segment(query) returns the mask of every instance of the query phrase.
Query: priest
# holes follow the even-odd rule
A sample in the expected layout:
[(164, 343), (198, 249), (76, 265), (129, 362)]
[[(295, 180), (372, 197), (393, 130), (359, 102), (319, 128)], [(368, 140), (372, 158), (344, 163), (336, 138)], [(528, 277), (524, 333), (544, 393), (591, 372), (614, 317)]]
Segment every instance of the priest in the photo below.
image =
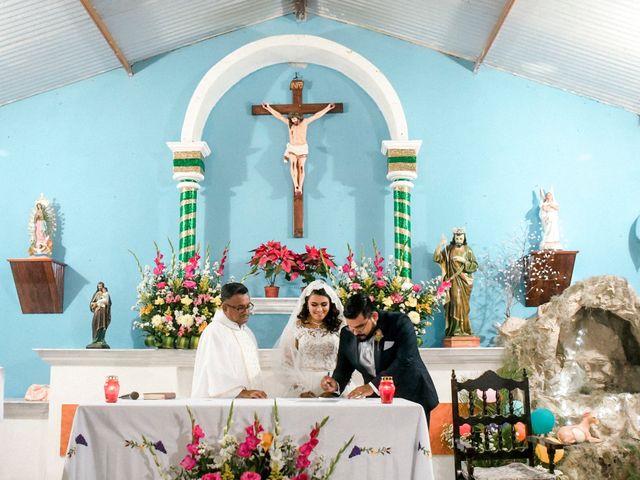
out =
[(256, 338), (246, 324), (253, 309), (247, 287), (240, 283), (232, 282), (224, 285), (221, 290), (222, 309), (217, 310), (211, 322), (202, 333), (196, 354), (191, 398), (266, 398), (266, 394), (262, 389), (262, 374), (259, 362)]

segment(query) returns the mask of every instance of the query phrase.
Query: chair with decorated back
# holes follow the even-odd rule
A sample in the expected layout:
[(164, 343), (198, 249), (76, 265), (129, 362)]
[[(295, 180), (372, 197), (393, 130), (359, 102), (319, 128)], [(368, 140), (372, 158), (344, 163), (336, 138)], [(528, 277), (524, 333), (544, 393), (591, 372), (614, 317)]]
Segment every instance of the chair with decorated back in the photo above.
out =
[[(459, 382), (453, 369), (451, 383), (453, 423), (453, 445), (456, 480), (466, 479), (477, 480), (491, 479), (496, 480), (515, 480), (520, 479), (553, 480), (557, 477), (554, 474), (556, 451), (562, 448), (562, 444), (532, 434), (529, 386), (529, 379), (523, 369), (523, 380), (515, 380), (501, 377), (491, 370), (484, 372), (480, 377)], [(534, 447), (537, 443), (545, 446), (550, 462), (548, 472), (534, 467)]]

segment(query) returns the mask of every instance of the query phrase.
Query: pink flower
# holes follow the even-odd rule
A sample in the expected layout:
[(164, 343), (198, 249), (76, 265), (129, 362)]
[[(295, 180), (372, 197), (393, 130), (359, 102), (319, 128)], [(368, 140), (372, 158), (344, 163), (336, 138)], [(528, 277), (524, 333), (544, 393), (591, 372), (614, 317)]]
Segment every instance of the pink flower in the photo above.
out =
[(237, 454), (241, 457), (246, 458), (250, 457), (252, 453), (253, 448), (252, 450), (245, 441), (238, 446)]
[(308, 458), (308, 457), (302, 454), (300, 455), (299, 455), (296, 461), (296, 468), (300, 469), (307, 468), (310, 464), (311, 463)]
[(306, 443), (299, 447), (299, 449), (300, 453), (305, 456), (309, 456), (313, 450), (313, 446), (309, 443)]
[(186, 446), (187, 451), (193, 455), (193, 456), (197, 456), (198, 452), (198, 448), (199, 444), (197, 443), (191, 443)]
[(391, 299), (393, 303), (398, 304), (402, 303), (404, 299), (403, 295), (399, 293), (394, 293), (390, 295), (390, 299)]
[(181, 466), (186, 470), (191, 470), (196, 466), (196, 462), (194, 458), (192, 456), (188, 455), (183, 458), (183, 459), (180, 463)]
[(196, 282), (195, 282), (191, 280), (186, 280), (184, 281), (183, 282), (183, 286), (188, 289), (195, 289), (197, 285)]
[(381, 279), (375, 282), (375, 285), (379, 288), (385, 288), (386, 286), (386, 281)]
[(216, 473), (208, 473), (202, 476), (200, 480), (222, 480), (221, 474), (218, 472), (214, 472)]
[(437, 295), (440, 296), (444, 294), (451, 286), (451, 281), (442, 281), (440, 285), (438, 286), (437, 291)]
[(345, 273), (349, 273), (351, 270), (350, 264), (349, 263), (345, 263), (342, 267), (342, 271)]
[(193, 432), (192, 433), (194, 438), (199, 440), (200, 439), (204, 437), (205, 435), (203, 431), (200, 426), (196, 424), (193, 428)]
[(351, 285), (351, 289), (355, 291), (363, 289), (362, 288), (362, 286), (358, 283), (352, 283)]
[(304, 472), (303, 472), (296, 476), (290, 477), (290, 480), (309, 480), (309, 479), (308, 475)]
[(157, 289), (162, 289), (166, 287), (166, 282), (162, 281), (157, 283), (156, 286)]
[(252, 472), (248, 471), (243, 473), (240, 477), (240, 480), (261, 480), (261, 475), (255, 472)]
[(419, 284), (415, 284), (412, 286), (412, 290), (417, 293), (421, 291), (422, 290), (422, 286)]

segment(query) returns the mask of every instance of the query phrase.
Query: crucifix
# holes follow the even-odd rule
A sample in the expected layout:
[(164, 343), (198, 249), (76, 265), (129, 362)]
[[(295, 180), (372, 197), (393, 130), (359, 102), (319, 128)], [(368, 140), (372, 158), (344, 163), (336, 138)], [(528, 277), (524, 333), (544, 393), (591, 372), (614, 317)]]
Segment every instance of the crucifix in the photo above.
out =
[[(326, 103), (304, 104), (302, 100), (302, 93), (305, 82), (296, 75), (289, 85), (292, 92), (292, 103), (272, 105), (265, 103), (261, 105), (252, 105), (252, 115), (272, 115), (287, 125), (289, 132), (289, 142), (284, 153), (284, 161), (290, 163), (290, 171), (294, 187), (293, 198), (294, 213), (293, 218), (293, 233), (295, 238), (303, 238), (303, 195), (304, 167), (308, 153), (308, 147), (306, 139), (307, 128), (309, 124), (320, 118), (327, 113), (343, 113), (343, 103)], [(314, 114), (306, 119), (303, 114)], [(285, 113), (289, 117), (283, 117)]]

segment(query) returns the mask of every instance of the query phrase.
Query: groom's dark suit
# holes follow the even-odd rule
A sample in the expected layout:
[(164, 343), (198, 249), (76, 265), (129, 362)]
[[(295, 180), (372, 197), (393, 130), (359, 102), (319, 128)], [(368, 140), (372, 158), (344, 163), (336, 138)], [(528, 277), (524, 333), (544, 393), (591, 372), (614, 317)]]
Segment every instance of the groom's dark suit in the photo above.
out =
[(374, 340), (374, 353), (376, 374), (374, 378), (360, 363), (358, 353), (358, 338), (346, 327), (341, 329), (337, 364), (332, 376), (338, 382), (341, 392), (345, 389), (354, 371), (357, 370), (362, 374), (365, 384), (372, 383), (377, 389), (382, 376), (392, 376), (396, 389), (395, 396), (422, 404), (428, 419), (430, 411), (438, 405), (438, 397), (432, 380), (419, 354), (417, 346), (415, 331), (410, 319), (403, 313), (379, 311), (377, 324), (373, 331), (380, 330), (383, 337), (378, 341)]

